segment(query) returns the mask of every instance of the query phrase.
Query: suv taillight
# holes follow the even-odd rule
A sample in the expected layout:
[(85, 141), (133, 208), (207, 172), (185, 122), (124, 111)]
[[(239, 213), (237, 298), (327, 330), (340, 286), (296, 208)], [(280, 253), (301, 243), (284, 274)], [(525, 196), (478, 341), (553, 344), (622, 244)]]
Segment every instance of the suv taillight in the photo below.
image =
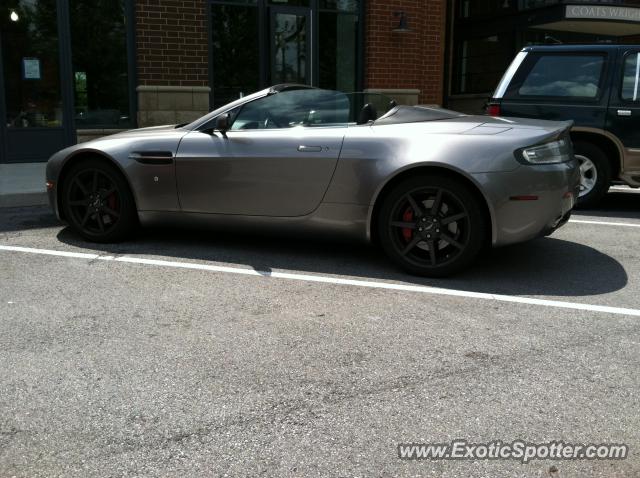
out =
[(501, 115), (501, 110), (500, 105), (496, 104), (489, 104), (486, 109), (486, 111), (489, 116), (496, 117)]

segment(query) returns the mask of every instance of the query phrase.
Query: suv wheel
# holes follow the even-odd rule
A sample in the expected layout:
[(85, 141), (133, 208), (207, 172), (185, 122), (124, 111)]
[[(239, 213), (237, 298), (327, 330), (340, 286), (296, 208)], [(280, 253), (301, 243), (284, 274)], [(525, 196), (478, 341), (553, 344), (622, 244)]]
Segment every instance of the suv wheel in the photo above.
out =
[(577, 207), (580, 208), (588, 208), (596, 206), (608, 191), (611, 180), (611, 166), (604, 152), (599, 147), (587, 142), (577, 141), (574, 144), (575, 156), (579, 163), (580, 167), (580, 190)]

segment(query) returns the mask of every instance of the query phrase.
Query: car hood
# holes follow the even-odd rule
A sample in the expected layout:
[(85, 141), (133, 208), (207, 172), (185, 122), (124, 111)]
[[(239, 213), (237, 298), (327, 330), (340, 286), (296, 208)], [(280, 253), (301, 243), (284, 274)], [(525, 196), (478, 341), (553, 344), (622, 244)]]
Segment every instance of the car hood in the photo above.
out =
[(99, 138), (95, 141), (98, 141), (110, 138), (121, 138), (146, 137), (160, 135), (169, 135), (173, 136), (177, 134), (182, 135), (188, 131), (175, 125), (160, 125), (162, 126), (157, 126), (134, 129), (121, 132), (111, 135)]

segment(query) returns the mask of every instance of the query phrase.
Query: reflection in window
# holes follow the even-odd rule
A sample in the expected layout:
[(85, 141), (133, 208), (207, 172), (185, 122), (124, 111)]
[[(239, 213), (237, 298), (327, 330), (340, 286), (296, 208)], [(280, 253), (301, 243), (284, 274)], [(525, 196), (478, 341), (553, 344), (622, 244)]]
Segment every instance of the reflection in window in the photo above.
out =
[(640, 54), (638, 53), (627, 56), (624, 64), (624, 68), (622, 92), (622, 99), (629, 101), (636, 101), (640, 100)]
[(292, 128), (298, 126), (314, 127), (321, 126), (344, 126), (348, 123), (350, 108), (349, 99), (345, 94), (333, 91), (312, 89), (287, 91), (267, 96), (245, 104), (236, 116), (231, 129), (242, 130)]
[(277, 12), (274, 17), (273, 28), (273, 60), (272, 83), (296, 83), (305, 84), (309, 83), (307, 72), (308, 28), (306, 15), (301, 15)]
[(62, 107), (60, 81), (56, 0), (8, 0), (0, 18), (0, 28), (5, 87), (6, 107), (6, 127), (13, 128), (58, 127), (62, 126)]
[(242, 96), (249, 94), (258, 90), (260, 81), (258, 33), (258, 8), (254, 6), (242, 6), (218, 4), (212, 4), (212, 28), (213, 88), (214, 108), (226, 104)]
[(540, 56), (519, 89), (519, 95), (526, 96), (568, 97), (595, 98), (599, 95), (600, 79), (604, 64), (604, 56), (592, 56), (582, 55), (578, 56), (562, 55), (547, 55)]
[(126, 12), (124, 0), (71, 0), (69, 4), (70, 12), (75, 118), (76, 128), (127, 128), (131, 127), (127, 53)]

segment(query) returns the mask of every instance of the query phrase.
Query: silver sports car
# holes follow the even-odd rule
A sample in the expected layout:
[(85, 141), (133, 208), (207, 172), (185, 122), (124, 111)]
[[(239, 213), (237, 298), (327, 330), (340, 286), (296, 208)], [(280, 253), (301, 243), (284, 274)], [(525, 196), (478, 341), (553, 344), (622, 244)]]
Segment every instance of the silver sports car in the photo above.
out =
[(138, 224), (181, 222), (209, 224), (227, 229), (260, 232), (270, 228), (280, 232), (339, 233), (378, 243), (395, 263), (412, 273), (430, 276), (448, 275), (468, 265), (486, 245), (501, 246), (547, 235), (567, 221), (578, 194), (579, 174), (568, 133), (571, 123), (470, 116), (438, 108), (402, 106), (363, 94), (349, 94), (297, 85), (278, 85), (234, 101), (191, 123), (139, 129), (72, 146), (53, 155), (46, 168), (49, 197), (56, 214), (87, 240), (99, 242), (119, 241), (130, 236)]

